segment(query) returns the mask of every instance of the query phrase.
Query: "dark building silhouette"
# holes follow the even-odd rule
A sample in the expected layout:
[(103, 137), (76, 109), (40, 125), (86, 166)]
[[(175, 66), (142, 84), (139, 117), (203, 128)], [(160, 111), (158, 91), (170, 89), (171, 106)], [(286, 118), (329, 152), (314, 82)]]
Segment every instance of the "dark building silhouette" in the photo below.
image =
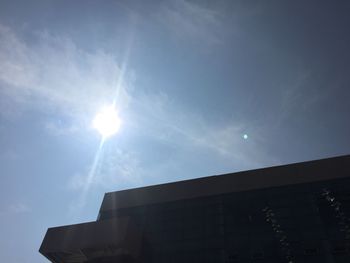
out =
[(192, 262), (223, 262), (227, 263), (242, 262), (309, 262), (350, 262), (350, 155), (339, 157), (248, 171), (202, 178), (109, 193), (105, 194), (96, 222), (59, 227), (49, 228), (39, 251), (54, 263), (94, 262), (105, 263), (116, 262)]

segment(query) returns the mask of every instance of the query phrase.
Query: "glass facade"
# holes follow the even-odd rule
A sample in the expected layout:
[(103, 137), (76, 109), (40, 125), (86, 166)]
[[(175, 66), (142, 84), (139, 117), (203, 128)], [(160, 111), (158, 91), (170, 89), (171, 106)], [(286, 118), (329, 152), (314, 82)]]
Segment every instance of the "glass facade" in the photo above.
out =
[(222, 262), (226, 263), (251, 262), (319, 262), (350, 262), (350, 178), (337, 179), (240, 192), (228, 193), (218, 195), (117, 209), (100, 212), (98, 221), (119, 217), (130, 217), (142, 229), (143, 237), (143, 262), (202, 262)]

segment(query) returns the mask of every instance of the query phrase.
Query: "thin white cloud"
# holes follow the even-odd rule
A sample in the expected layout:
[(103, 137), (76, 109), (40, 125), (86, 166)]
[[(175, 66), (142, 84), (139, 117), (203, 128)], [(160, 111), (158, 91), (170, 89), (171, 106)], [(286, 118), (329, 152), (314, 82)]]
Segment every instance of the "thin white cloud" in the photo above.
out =
[[(113, 55), (100, 51), (91, 53), (81, 49), (68, 38), (57, 36), (47, 33), (38, 34), (35, 44), (28, 43), (8, 27), (0, 26), (0, 92), (16, 101), (18, 105), (29, 105), (37, 107), (44, 111), (56, 111), (73, 116), (77, 119), (90, 117), (101, 104), (108, 102), (115, 97), (118, 80), (122, 70)], [(248, 147), (242, 137), (247, 125), (241, 122), (212, 123), (199, 113), (195, 113), (176, 102), (170, 100), (166, 94), (145, 94), (139, 90), (136, 94), (130, 93), (127, 78), (125, 78), (119, 90), (117, 104), (124, 109), (128, 119), (128, 124), (136, 135), (158, 141), (177, 148), (182, 154), (193, 154), (208, 151), (211, 155), (229, 162), (233, 161), (242, 163), (246, 166), (260, 166), (267, 158), (255, 135), (251, 137)], [(96, 175), (91, 184), (105, 188), (115, 184), (123, 185), (141, 184), (145, 174), (140, 164), (149, 152), (141, 148), (137, 154), (116, 148), (112, 152), (106, 153), (97, 165)], [(211, 25), (216, 25), (216, 15), (209, 10), (186, 2), (177, 2), (176, 4), (187, 10), (188, 19), (194, 14), (195, 20), (187, 20), (190, 34), (193, 27), (207, 23)], [(79, 127), (56, 121), (48, 121), (45, 125), (46, 129), (56, 135), (65, 134), (76, 131)], [(73, 189), (83, 188), (89, 178), (86, 171), (80, 175), (74, 175), (68, 186)]]
[(27, 205), (23, 203), (16, 203), (18, 204), (14, 204), (9, 207), (9, 212), (14, 213), (26, 213), (31, 211), (31, 208)]
[(177, 170), (177, 166), (184, 166), (181, 162), (186, 161), (186, 157), (195, 159), (205, 152), (213, 158), (220, 159), (227, 163), (231, 163), (234, 170), (245, 168), (257, 168), (267, 164), (277, 164), (277, 160), (267, 156), (260, 144), (262, 139), (257, 135), (252, 135), (250, 139), (246, 141), (242, 137), (247, 127), (242, 123), (210, 123), (198, 114), (191, 113), (172, 101), (164, 94), (147, 94), (134, 97), (130, 106), (132, 110), (129, 121), (134, 121), (133, 129), (146, 140), (150, 139), (176, 149), (179, 155), (175, 162), (173, 157), (163, 156), (162, 160), (154, 160), (155, 164), (147, 163), (145, 168), (144, 158), (153, 154), (151, 149), (137, 149), (138, 153), (133, 153), (132, 150), (122, 150), (107, 144), (102, 150), (91, 183), (89, 179), (88, 167), (83, 173), (77, 174), (69, 180), (68, 187), (72, 190), (83, 189), (88, 184), (95, 188), (101, 188), (105, 191), (140, 186), (144, 183), (157, 182), (162, 182), (169, 179), (164, 179), (164, 173), (173, 173)]
[(36, 38), (32, 43), (24, 40), (9, 27), (0, 25), (0, 92), (21, 104), (30, 103), (38, 107), (42, 106), (49, 110), (58, 110), (69, 115), (85, 115), (94, 111), (103, 104), (112, 102), (113, 98), (117, 97), (117, 103), (120, 108), (126, 107), (129, 99), (127, 94), (125, 81), (120, 83), (118, 79), (121, 75), (121, 67), (112, 55), (101, 51), (90, 53), (78, 48), (69, 38), (54, 36), (48, 33), (35, 34)]
[(75, 124), (67, 124), (65, 123), (61, 120), (50, 120), (45, 123), (45, 129), (51, 133), (49, 134), (52, 134), (58, 136), (73, 134), (79, 130), (79, 126)]
[(323, 87), (318, 85), (312, 84), (311, 86), (311, 81), (318, 81), (318, 74), (309, 69), (305, 68), (301, 68), (300, 70), (296, 72), (295, 77), (289, 82), (281, 84), (280, 88), (281, 92), (279, 103), (280, 110), (273, 116), (274, 120), (270, 122), (277, 127), (284, 126), (286, 122), (290, 122), (290, 119), (300, 115), (301, 114), (306, 115), (320, 107), (331, 95), (331, 91), (335, 89), (337, 85), (334, 85), (333, 89), (329, 89), (329, 87), (325, 85)]
[(0, 212), (0, 214), (4, 215), (19, 214), (28, 213), (32, 211), (31, 207), (26, 204), (21, 202), (19, 202), (11, 204)]
[(133, 100), (132, 107), (137, 108), (137, 112), (143, 112), (142, 116), (138, 116), (138, 121), (139, 129), (148, 135), (178, 147), (186, 149), (195, 149), (198, 151), (211, 151), (213, 156), (218, 156), (224, 159), (239, 162), (246, 166), (251, 166), (255, 167), (263, 165), (265, 163), (273, 163), (277, 161), (266, 155), (262, 146), (263, 140), (259, 134), (259, 128), (255, 127), (254, 134), (247, 143), (242, 137), (249, 127), (247, 124), (240, 121), (229, 121), (222, 123), (216, 122), (211, 122), (199, 114), (192, 113), (177, 103), (173, 102), (164, 94), (141, 96)]
[(196, 3), (184, 0), (178, 0), (176, 1), (166, 1), (160, 6), (159, 13), (157, 13), (157, 17), (162, 24), (168, 29), (170, 34), (175, 35), (185, 41), (192, 40), (196, 41), (196, 43), (203, 42), (210, 45), (219, 43), (222, 41), (221, 37), (222, 30), (220, 30), (222, 25), (222, 15), (218, 12), (210, 8), (205, 6), (200, 3)]
[(113, 190), (117, 187), (130, 187), (133, 185), (141, 185), (143, 180), (142, 177), (143, 172), (138, 162), (138, 157), (134, 153), (115, 148), (105, 147), (100, 154), (99, 161), (96, 168), (95, 173), (90, 182), (88, 182), (88, 170), (80, 174), (76, 174), (70, 178), (68, 185), (69, 189), (74, 190), (83, 189), (88, 183), (96, 187)]
[(15, 150), (14, 149), (10, 149), (8, 150), (4, 150), (0, 152), (0, 160), (11, 161), (17, 161), (21, 158), (21, 154)]

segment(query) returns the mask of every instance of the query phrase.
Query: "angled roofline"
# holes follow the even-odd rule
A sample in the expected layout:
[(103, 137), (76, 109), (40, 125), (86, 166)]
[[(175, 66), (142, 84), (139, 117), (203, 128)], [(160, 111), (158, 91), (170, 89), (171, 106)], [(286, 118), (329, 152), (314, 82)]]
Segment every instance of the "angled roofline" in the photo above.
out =
[(238, 172), (216, 175), (181, 181), (142, 187), (106, 193), (100, 208), (100, 213), (105, 211), (137, 206), (166, 202), (227, 193), (232, 192), (236, 192), (288, 185), (328, 180), (350, 176), (350, 155), (341, 156), (277, 166)]

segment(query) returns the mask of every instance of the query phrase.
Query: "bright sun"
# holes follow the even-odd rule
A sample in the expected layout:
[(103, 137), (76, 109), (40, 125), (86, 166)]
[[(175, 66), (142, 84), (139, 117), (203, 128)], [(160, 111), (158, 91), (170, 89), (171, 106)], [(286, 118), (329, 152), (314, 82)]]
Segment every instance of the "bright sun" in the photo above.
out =
[(104, 138), (108, 137), (118, 132), (119, 129), (121, 124), (121, 121), (116, 110), (113, 106), (107, 106), (103, 108), (102, 108), (100, 112), (96, 114), (96, 115), (93, 121), (93, 126), (102, 136)]

